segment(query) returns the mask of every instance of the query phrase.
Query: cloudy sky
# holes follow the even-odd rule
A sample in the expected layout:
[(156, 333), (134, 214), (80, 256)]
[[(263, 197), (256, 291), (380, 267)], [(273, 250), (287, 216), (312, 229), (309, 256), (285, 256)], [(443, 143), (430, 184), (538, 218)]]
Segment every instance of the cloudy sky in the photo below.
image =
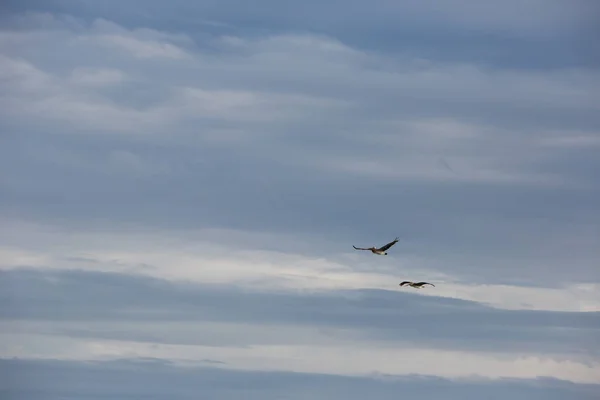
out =
[[(0, 393), (15, 399), (147, 398), (284, 399), (397, 399), (400, 393), (432, 399), (593, 399), (600, 391), (600, 55), (600, 5), (587, 0), (286, 1), (194, 0), (8, 0), (0, 8)], [(352, 250), (352, 246), (381, 246), (397, 237), (399, 241), (385, 257)], [(420, 291), (397, 286), (403, 280), (428, 281), (437, 285)]]

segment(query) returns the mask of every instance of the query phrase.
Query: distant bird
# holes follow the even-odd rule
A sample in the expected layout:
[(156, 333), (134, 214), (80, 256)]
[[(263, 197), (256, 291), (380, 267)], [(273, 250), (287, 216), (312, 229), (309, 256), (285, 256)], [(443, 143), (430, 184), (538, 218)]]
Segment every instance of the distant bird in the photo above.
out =
[(430, 285), (434, 287), (436, 286), (432, 284), (427, 282), (416, 282), (418, 283), (407, 281), (403, 281), (403, 282), (398, 285), (401, 286), (408, 285), (414, 288), (421, 289), (422, 289), (424, 285)]
[(452, 168), (444, 158), (439, 158), (438, 163), (442, 165), (445, 168), (451, 172), (455, 172)]
[(397, 236), (396, 239), (393, 241), (379, 248), (374, 247), (366, 248), (359, 248), (353, 245), (353, 248), (357, 250), (369, 250), (373, 253), (379, 255), (389, 255), (386, 251), (396, 243), (397, 243), (399, 238)]

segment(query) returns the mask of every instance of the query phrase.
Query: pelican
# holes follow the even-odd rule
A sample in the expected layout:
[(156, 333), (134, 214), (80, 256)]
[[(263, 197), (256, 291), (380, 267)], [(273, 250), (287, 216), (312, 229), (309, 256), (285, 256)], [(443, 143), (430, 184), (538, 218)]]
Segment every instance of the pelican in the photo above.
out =
[(357, 250), (370, 250), (373, 254), (382, 255), (389, 255), (386, 251), (396, 243), (397, 243), (399, 238), (397, 237), (396, 236), (395, 240), (379, 248), (374, 247), (366, 248), (359, 248), (353, 245), (353, 248)]
[(422, 289), (424, 285), (430, 285), (434, 287), (436, 286), (432, 284), (427, 282), (416, 282), (418, 283), (407, 281), (403, 281), (403, 282), (398, 285), (401, 286), (408, 285), (414, 288), (421, 289)]

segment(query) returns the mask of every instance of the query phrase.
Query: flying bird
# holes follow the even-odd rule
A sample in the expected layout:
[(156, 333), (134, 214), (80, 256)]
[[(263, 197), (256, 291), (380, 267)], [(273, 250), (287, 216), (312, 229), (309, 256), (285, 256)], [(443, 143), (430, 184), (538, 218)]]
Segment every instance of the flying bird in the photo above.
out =
[(453, 173), (455, 172), (449, 164), (444, 158), (439, 158), (438, 163), (440, 164), (449, 171)]
[(399, 238), (397, 237), (396, 236), (395, 240), (379, 248), (374, 247), (366, 248), (359, 248), (353, 245), (353, 248), (357, 250), (368, 250), (372, 252), (373, 254), (382, 255), (389, 255), (386, 251), (396, 243), (397, 243)]
[(436, 286), (432, 284), (427, 282), (417, 282), (404, 281), (398, 285), (401, 286), (408, 285), (414, 288), (421, 289), (422, 289), (424, 285), (430, 285), (434, 287)]

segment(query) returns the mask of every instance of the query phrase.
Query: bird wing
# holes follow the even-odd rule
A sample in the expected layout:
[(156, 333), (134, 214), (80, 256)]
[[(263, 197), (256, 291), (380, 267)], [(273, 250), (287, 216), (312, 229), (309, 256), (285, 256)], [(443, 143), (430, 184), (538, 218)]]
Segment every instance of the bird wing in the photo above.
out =
[(395, 240), (381, 247), (379, 250), (383, 251), (387, 250), (391, 247), (396, 243), (397, 243), (399, 238), (397, 237)]
[(432, 284), (427, 282), (418, 282), (417, 285), (421, 286), (426, 285), (427, 285), (427, 284), (435, 287), (436, 286)]
[(400, 283), (400, 286), (404, 286), (404, 285), (412, 283), (409, 281), (402, 281), (404, 282)]
[(353, 245), (353, 248), (357, 250), (370, 250), (370, 248), (360, 248)]

